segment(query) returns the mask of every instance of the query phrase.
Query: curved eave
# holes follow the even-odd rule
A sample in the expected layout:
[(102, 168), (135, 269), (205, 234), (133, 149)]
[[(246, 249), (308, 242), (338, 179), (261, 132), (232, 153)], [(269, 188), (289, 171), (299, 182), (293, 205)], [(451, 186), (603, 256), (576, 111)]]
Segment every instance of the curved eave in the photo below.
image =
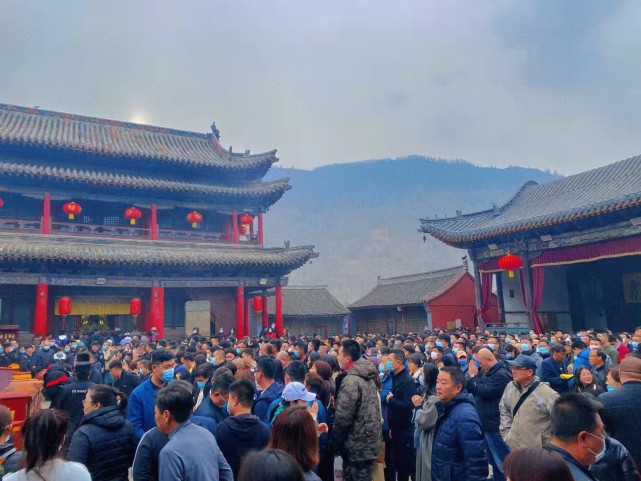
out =
[(416, 307), (423, 306), (426, 302), (416, 302), (412, 303), (391, 304), (381, 305), (373, 305), (347, 306), (350, 311), (362, 310), (383, 309), (394, 309), (397, 307)]
[(269, 249), (241, 246), (225, 246), (202, 244), (184, 244), (172, 242), (88, 240), (79, 237), (69, 236), (49, 236), (45, 239), (39, 234), (22, 234), (18, 236), (0, 234), (0, 258), (9, 261), (61, 262), (77, 264), (145, 266), (154, 267), (181, 266), (188, 267), (219, 268), (278, 269), (288, 272), (298, 268), (317, 255), (313, 250), (313, 246), (304, 246), (286, 249)]
[(435, 221), (429, 221), (421, 220), (421, 230), (454, 247), (458, 247), (462, 244), (467, 244), (478, 241), (485, 241), (498, 237), (531, 231), (574, 222), (624, 210), (629, 208), (641, 206), (641, 192), (618, 199), (613, 199), (598, 205), (587, 207), (579, 211), (575, 210), (564, 211), (552, 216), (545, 216), (534, 218), (521, 222), (514, 222), (487, 229), (472, 230), (465, 232), (456, 232), (438, 227)]
[(291, 188), (287, 178), (275, 181), (240, 185), (242, 186), (224, 186), (168, 180), (160, 178), (127, 175), (62, 167), (55, 167), (4, 162), (0, 162), (0, 175), (7, 177), (14, 177), (37, 180), (45, 186), (57, 183), (68, 186), (73, 184), (85, 187), (109, 189), (125, 189), (129, 191), (154, 192), (163, 191), (183, 195), (203, 196), (212, 199), (222, 198), (235, 200), (250, 199), (268, 206), (272, 205), (280, 199), (285, 192)]
[(264, 174), (277, 159), (275, 150), (254, 155), (234, 154), (225, 149), (211, 133), (200, 133), (168, 128), (30, 108), (0, 103), (0, 145), (26, 147), (34, 149), (47, 149), (137, 160), (145, 160), (213, 168), (223, 172)]

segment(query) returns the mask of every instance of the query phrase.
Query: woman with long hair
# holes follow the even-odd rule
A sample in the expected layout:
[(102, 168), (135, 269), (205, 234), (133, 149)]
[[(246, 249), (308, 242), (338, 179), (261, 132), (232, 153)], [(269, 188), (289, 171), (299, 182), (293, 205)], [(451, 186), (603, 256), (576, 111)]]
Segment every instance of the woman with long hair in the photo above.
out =
[(505, 459), (503, 463), (504, 472), (508, 481), (573, 481), (574, 479), (570, 471), (562, 457), (558, 453), (542, 448), (520, 448), (510, 453)]
[(60, 480), (91, 481), (91, 477), (86, 467), (81, 464), (60, 459), (60, 454), (67, 428), (67, 417), (64, 412), (56, 410), (41, 410), (26, 420), (22, 427), (23, 445), (25, 456), (25, 468), (19, 471), (4, 477), (3, 481), (56, 481)]
[(124, 419), (127, 405), (127, 396), (119, 390), (107, 385), (95, 385), (88, 390), (83, 404), (84, 415), (79, 428), (73, 435), (68, 455), (68, 459), (84, 464), (89, 470), (93, 481), (128, 481), (128, 469), (132, 465), (136, 447), (134, 428), (130, 421)]
[(424, 383), (423, 395), (416, 395), (412, 397), (412, 401), (416, 409), (414, 414), (415, 430), (414, 442), (417, 450), (416, 457), (416, 474), (415, 481), (431, 481), (431, 461), (432, 445), (434, 433), (434, 428), (443, 411), (442, 404), (436, 396), (436, 382), (439, 370), (433, 363), (425, 363), (423, 367), (423, 375)]
[(304, 472), (305, 481), (320, 481), (319, 477), (312, 471), (319, 461), (319, 450), (317, 430), (315, 422), (305, 406), (291, 406), (282, 411), (276, 418), (272, 426), (271, 437), (267, 448), (280, 449), (292, 455)]
[(423, 371), (423, 367), (425, 363), (425, 357), (420, 353), (413, 353), (409, 356), (408, 369), (409, 373), (413, 378), (416, 384), (418, 389), (422, 388), (424, 383)]
[(604, 389), (600, 385), (594, 376), (590, 368), (581, 365), (574, 374), (574, 379), (573, 392), (583, 392), (591, 394), (596, 397), (603, 393)]

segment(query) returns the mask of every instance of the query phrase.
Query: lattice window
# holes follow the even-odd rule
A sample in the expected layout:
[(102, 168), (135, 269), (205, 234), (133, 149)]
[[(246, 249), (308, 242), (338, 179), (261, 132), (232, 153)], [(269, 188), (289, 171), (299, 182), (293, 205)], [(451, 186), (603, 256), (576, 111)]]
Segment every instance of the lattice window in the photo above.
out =
[(105, 216), (103, 219), (103, 225), (110, 226), (115, 226), (120, 225), (120, 217), (118, 216)]
[(83, 215), (81, 219), (81, 222), (84, 224), (91, 224), (92, 222), (92, 218), (88, 216), (84, 215)]

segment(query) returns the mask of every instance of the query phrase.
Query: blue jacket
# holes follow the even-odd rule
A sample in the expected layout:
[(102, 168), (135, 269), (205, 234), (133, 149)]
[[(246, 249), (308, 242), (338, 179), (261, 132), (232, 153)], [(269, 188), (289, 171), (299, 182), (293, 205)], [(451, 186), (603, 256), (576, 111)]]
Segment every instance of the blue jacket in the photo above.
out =
[(260, 391), (254, 401), (252, 408), (252, 413), (260, 419), (264, 424), (269, 424), (269, 412), (268, 412), (270, 404), (276, 399), (282, 395), (283, 387), (280, 383), (275, 382), (263, 391)]
[(473, 403), (473, 398), (464, 391), (444, 406), (444, 414), (437, 423), (433, 442), (432, 457), (432, 481), (485, 481), (488, 476), (488, 459), (486, 453), (481, 423)]
[[(590, 348), (586, 348), (579, 353), (573, 363), (573, 373), (577, 372), (578, 368), (583, 366), (588, 368), (588, 369), (592, 370), (592, 367), (589, 361)], [(569, 380), (568, 385), (569, 388), (572, 388), (574, 384), (574, 378)]]
[(389, 430), (388, 417), (388, 406), (386, 396), (391, 392), (393, 379), (390, 373), (386, 373), (381, 379), (382, 389), (380, 392), (381, 403), (383, 418), (382, 430)]
[(154, 409), (156, 402), (157, 391), (161, 388), (156, 387), (149, 378), (133, 390), (129, 398), (127, 413), (127, 418), (134, 425), (137, 443), (145, 433), (156, 426)]

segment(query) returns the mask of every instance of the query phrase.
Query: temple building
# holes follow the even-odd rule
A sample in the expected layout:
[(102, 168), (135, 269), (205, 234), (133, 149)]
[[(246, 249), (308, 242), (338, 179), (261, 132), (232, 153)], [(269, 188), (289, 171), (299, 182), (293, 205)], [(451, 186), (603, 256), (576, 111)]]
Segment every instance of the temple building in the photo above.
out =
[(276, 150), (260, 154), (236, 153), (222, 147), (215, 123), (209, 133), (198, 133), (0, 104), (0, 273), (1, 325), (15, 325), (20, 331), (44, 335), (98, 327), (149, 330), (156, 326), (161, 338), (166, 328), (184, 336), (186, 301), (209, 301), (211, 328), (235, 329), (238, 337), (255, 329), (248, 313), (251, 300), (260, 297), (266, 301), (258, 319), (265, 326), (268, 321), (267, 296), (273, 294), (275, 321), (282, 328), (282, 288), (289, 273), (317, 255), (312, 246), (265, 248), (263, 228), (267, 210), (290, 188), (287, 179), (271, 182), (261, 181), (276, 159)]
[[(348, 306), (352, 314), (352, 321), (356, 332), (395, 333), (422, 332), (426, 327), (430, 330), (463, 328), (474, 330), (478, 324), (475, 296), (474, 279), (468, 271), (467, 263), (460, 266), (430, 272), (387, 278), (379, 278), (376, 286), (362, 298)], [(496, 296), (490, 298), (490, 302), (486, 315), (496, 323), (498, 316)]]
[[(477, 309), (486, 324), (493, 324), (486, 314), (491, 292), (495, 284), (499, 303), (501, 326), (528, 328), (540, 332), (558, 329), (575, 331), (586, 328), (605, 329), (616, 331), (632, 330), (641, 323), (641, 155), (629, 159), (540, 185), (529, 181), (506, 204), (484, 211), (447, 218), (421, 220), (422, 230), (451, 246), (467, 250), (475, 266)], [(513, 270), (506, 269), (506, 264), (513, 265)]]
[[(339, 301), (333, 296), (325, 286), (288, 286), (283, 289), (283, 325), (290, 335), (319, 335), (325, 337), (343, 334), (347, 334), (348, 322), (350, 311)], [(275, 297), (269, 297), (269, 315), (270, 323), (275, 321)]]

